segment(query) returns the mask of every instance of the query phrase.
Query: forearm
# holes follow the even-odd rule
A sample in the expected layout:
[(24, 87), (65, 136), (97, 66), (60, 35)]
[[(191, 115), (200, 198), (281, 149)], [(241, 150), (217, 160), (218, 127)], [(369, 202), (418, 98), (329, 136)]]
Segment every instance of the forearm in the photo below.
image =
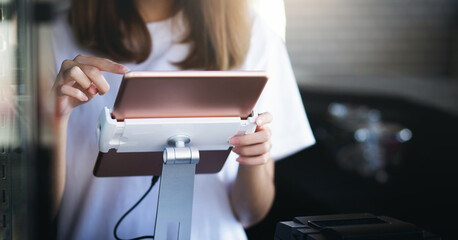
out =
[(263, 219), (269, 211), (272, 205), (275, 196), (274, 173), (274, 161), (270, 160), (267, 164), (251, 166), (240, 164), (237, 176), (231, 191), (231, 202), (234, 213), (245, 228), (252, 226)]
[(67, 115), (55, 117), (54, 122), (55, 139), (54, 144), (54, 153), (52, 161), (51, 171), (52, 175), (51, 188), (51, 198), (53, 202), (52, 205), (52, 215), (56, 216), (59, 209), (65, 186), (66, 164), (66, 148), (67, 130), (69, 115), (71, 114), (65, 114)]
[[(52, 175), (51, 188), (53, 212), (53, 217), (57, 214), (65, 188), (66, 168), (66, 153), (67, 131), (68, 121), (71, 113), (74, 108), (91, 100), (98, 95), (102, 95), (108, 92), (110, 88), (108, 83), (101, 72), (102, 71), (118, 74), (124, 74), (130, 70), (125, 66), (104, 58), (85, 56), (80, 54), (72, 60), (64, 60), (52, 88), (53, 96), (55, 99), (55, 115), (53, 120), (54, 132), (55, 133), (54, 150), (51, 169)], [(84, 122), (84, 119), (79, 120)]]

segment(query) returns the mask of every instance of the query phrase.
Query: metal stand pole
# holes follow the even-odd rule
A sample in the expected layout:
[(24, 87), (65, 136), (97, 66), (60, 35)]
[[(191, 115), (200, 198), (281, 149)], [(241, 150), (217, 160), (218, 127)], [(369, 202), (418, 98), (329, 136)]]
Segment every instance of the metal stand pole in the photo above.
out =
[(162, 174), (160, 182), (159, 195), (156, 217), (156, 223), (154, 232), (155, 240), (189, 240), (191, 233), (192, 209), (194, 185), (195, 169), (196, 165), (199, 161), (199, 151), (194, 148), (186, 147), (186, 144), (190, 142), (190, 138), (180, 135), (169, 139), (168, 144), (174, 146), (164, 150)]

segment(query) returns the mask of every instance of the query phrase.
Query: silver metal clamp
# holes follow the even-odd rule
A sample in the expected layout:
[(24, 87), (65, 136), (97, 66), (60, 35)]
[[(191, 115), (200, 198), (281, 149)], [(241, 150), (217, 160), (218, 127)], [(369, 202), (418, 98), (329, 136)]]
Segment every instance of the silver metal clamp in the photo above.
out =
[(186, 147), (186, 144), (190, 144), (190, 138), (184, 135), (179, 135), (169, 138), (168, 145), (175, 146), (175, 147), (166, 147), (163, 153), (163, 158), (164, 164), (197, 164), (199, 161), (199, 149), (191, 147)]

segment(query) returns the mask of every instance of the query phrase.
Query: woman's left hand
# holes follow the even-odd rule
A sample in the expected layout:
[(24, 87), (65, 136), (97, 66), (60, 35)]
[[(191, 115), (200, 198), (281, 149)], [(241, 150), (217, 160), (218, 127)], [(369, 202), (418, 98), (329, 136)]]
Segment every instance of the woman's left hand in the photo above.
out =
[(256, 122), (257, 127), (255, 133), (243, 135), (244, 136), (237, 136), (230, 139), (230, 143), (234, 146), (233, 151), (240, 156), (237, 160), (240, 164), (249, 165), (262, 165), (267, 163), (271, 160), (270, 155), (270, 150), (272, 146), (271, 139), (272, 134), (271, 129), (266, 125), (272, 122), (272, 115), (267, 112), (261, 114), (257, 117)]

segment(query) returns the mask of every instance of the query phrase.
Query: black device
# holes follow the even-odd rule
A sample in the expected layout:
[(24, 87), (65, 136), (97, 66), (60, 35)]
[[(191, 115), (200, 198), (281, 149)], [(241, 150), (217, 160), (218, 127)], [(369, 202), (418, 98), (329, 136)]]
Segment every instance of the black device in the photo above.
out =
[(378, 216), (368, 213), (358, 213), (356, 214), (322, 215), (314, 216), (295, 217), (292, 221), (279, 222), (276, 227), (275, 236), (274, 240), (441, 240), (441, 237), (432, 233), (423, 230), (413, 224), (401, 221), (397, 219), (385, 216)]

